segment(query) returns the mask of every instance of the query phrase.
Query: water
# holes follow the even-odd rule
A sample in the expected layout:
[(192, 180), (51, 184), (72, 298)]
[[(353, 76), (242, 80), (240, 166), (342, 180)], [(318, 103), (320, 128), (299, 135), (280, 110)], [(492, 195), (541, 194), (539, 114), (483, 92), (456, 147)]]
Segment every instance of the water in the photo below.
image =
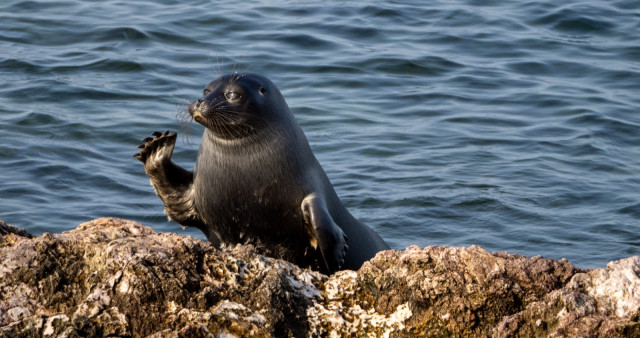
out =
[(141, 139), (154, 130), (178, 130), (181, 135), (174, 157), (177, 163), (192, 169), (203, 127), (195, 123), (181, 127), (176, 115), (198, 96), (205, 84), (222, 73), (250, 71), (265, 74), (278, 85), (305, 131), (313, 149), (347, 207), (358, 218), (375, 228), (395, 249), (412, 245), (480, 245), (489, 250), (568, 259), (580, 267), (601, 267), (611, 260), (640, 254), (640, 4), (637, 0), (556, 2), (552, 1), (362, 1), (348, 6), (338, 1), (263, 1), (238, 3), (201, 1), (1, 1), (0, 10), (0, 219), (38, 234), (70, 230), (81, 222), (106, 215), (137, 220), (157, 230), (203, 237), (196, 229), (183, 230), (162, 215), (162, 206), (134, 154)]

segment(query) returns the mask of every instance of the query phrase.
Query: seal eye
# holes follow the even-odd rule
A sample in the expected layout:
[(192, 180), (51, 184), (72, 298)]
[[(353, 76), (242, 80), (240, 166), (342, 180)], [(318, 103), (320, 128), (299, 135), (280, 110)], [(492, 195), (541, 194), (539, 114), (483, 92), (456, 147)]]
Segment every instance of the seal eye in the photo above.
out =
[(225, 97), (229, 100), (237, 100), (240, 96), (237, 92), (231, 91), (225, 93)]
[(267, 91), (264, 87), (260, 87), (259, 90), (259, 92), (263, 95), (265, 95)]

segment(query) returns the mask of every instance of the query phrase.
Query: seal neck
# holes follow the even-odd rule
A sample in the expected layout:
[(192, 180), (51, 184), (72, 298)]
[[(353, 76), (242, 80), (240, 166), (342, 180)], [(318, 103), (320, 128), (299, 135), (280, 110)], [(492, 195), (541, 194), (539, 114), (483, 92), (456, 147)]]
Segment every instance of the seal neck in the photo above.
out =
[(203, 142), (210, 143), (217, 149), (226, 149), (245, 153), (255, 151), (262, 151), (268, 147), (272, 147), (276, 144), (284, 144), (290, 139), (297, 139), (296, 135), (291, 135), (296, 133), (294, 128), (286, 129), (270, 127), (272, 128), (262, 128), (257, 130), (242, 137), (236, 138), (225, 138), (217, 136), (214, 132), (207, 128), (206, 127), (203, 137)]

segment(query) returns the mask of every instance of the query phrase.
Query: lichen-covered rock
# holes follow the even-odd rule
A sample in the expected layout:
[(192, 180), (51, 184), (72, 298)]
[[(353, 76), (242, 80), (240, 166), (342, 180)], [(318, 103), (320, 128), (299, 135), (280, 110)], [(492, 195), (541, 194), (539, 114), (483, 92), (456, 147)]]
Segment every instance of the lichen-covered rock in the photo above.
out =
[(296, 266), (290, 263), (257, 255), (251, 246), (238, 246), (228, 251), (221, 251), (200, 240), (175, 234), (155, 233), (152, 229), (135, 222), (111, 218), (105, 218), (82, 224), (76, 229), (60, 234), (32, 237), (25, 232), (0, 222), (0, 336), (151, 336), (156, 337), (211, 336), (402, 336), (640, 336), (640, 256), (609, 263), (606, 268), (587, 271), (576, 269), (567, 261), (488, 252), (479, 247), (410, 247), (403, 251), (388, 250), (380, 253), (358, 271), (341, 271), (329, 277)]
[(201, 336), (224, 333), (240, 336), (303, 335), (309, 330), (305, 314), (314, 297), (319, 297), (318, 287), (326, 277), (311, 271), (301, 269), (290, 263), (258, 256), (250, 247), (240, 247), (231, 252), (223, 252), (200, 240), (173, 234), (154, 233), (152, 229), (135, 222), (110, 218), (105, 218), (82, 224), (77, 229), (57, 235), (48, 234), (31, 239), (9, 232), (0, 253), (0, 335), (54, 336), (63, 335), (98, 336), (111, 335)]
[(11, 244), (7, 241), (16, 237), (14, 236), (7, 236), (10, 234), (14, 234), (20, 237), (33, 238), (33, 236), (26, 231), (13, 226), (7, 224), (3, 221), (0, 220), (0, 247), (5, 246)]
[(636, 256), (614, 262), (610, 262), (605, 269), (597, 269), (576, 274), (565, 286), (546, 295), (539, 300), (530, 304), (522, 311), (511, 316), (506, 316), (493, 332), (494, 336), (503, 337), (516, 335), (525, 336), (592, 336), (613, 337), (617, 336), (640, 337), (640, 256)]
[(331, 277), (325, 285), (325, 302), (316, 304), (309, 311), (313, 332), (320, 334), (336, 331), (380, 336), (395, 333), (406, 335), (446, 336), (457, 335), (469, 336), (488, 335), (493, 327), (504, 317), (522, 311), (527, 304), (564, 285), (577, 270), (566, 261), (555, 261), (539, 257), (529, 258), (516, 255), (491, 254), (479, 247), (461, 248), (431, 246), (423, 249), (414, 246), (402, 251), (388, 251), (380, 253), (357, 272), (348, 271), (340, 272)]

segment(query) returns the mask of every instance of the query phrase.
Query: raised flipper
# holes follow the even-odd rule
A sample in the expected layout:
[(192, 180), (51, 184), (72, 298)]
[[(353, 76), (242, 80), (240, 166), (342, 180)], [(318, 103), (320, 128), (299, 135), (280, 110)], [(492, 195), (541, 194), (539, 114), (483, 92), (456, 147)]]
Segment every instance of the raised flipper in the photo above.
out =
[(320, 198), (315, 194), (310, 194), (304, 198), (301, 205), (311, 245), (315, 248), (319, 247), (326, 266), (330, 274), (341, 269), (344, 263), (348, 247), (347, 243), (348, 239), (340, 227), (336, 224), (328, 211), (324, 200)]
[(163, 133), (159, 132), (154, 132), (152, 137), (148, 137), (143, 140), (144, 144), (139, 146), (140, 152), (134, 156), (144, 164), (145, 171), (150, 178), (152, 186), (165, 205), (165, 211), (171, 219), (184, 226), (194, 226), (200, 228), (204, 228), (204, 223), (195, 208), (193, 201), (193, 173), (174, 164), (171, 159), (177, 137), (175, 132), (167, 131)]

